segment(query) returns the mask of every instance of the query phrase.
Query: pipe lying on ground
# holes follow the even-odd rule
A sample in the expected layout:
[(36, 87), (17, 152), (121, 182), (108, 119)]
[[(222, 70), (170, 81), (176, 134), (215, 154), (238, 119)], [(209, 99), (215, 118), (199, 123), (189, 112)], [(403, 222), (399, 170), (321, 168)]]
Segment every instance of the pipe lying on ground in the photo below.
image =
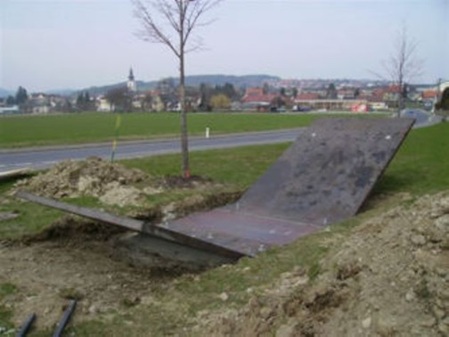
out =
[(57, 326), (57, 328), (53, 335), (53, 337), (59, 337), (61, 336), (64, 329), (68, 323), (75, 309), (77, 304), (76, 300), (70, 300), (70, 301), (66, 309), (63, 314), (63, 316), (59, 322)]
[(25, 321), (16, 335), (16, 337), (24, 337), (30, 329), (33, 323), (36, 318), (36, 314), (34, 313), (30, 315), (29, 315), (26, 321)]

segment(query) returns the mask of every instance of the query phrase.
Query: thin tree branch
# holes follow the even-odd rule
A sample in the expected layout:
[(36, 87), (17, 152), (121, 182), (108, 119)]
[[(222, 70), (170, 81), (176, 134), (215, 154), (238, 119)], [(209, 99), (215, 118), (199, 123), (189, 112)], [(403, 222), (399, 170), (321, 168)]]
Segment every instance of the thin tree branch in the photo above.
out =
[[(131, 0), (134, 7), (134, 16), (138, 19), (143, 29), (136, 34), (141, 40), (165, 44), (175, 54), (179, 61), (179, 67), (180, 81), (179, 92), (181, 107), (181, 141), (182, 165), (184, 178), (189, 178), (190, 176), (188, 149), (188, 141), (185, 90), (185, 61), (184, 57), (186, 53), (197, 49), (201, 44), (201, 40), (197, 40), (192, 45), (191, 36), (195, 28), (206, 24), (199, 21), (200, 17), (206, 12), (223, 0), (146, 0), (145, 4), (140, 0)], [(173, 34), (171, 36), (166, 29)]]
[[(135, 35), (139, 38), (145, 41), (165, 44), (176, 56), (178, 58), (180, 57), (179, 50), (176, 46), (171, 37), (163, 31), (161, 26), (154, 20), (150, 12), (150, 6), (146, 6), (139, 0), (131, 0), (135, 7), (134, 11), (134, 15), (140, 22), (143, 28), (142, 30), (138, 31)], [(152, 2), (150, 5), (156, 10), (160, 10), (161, 1), (159, 0), (156, 2)]]

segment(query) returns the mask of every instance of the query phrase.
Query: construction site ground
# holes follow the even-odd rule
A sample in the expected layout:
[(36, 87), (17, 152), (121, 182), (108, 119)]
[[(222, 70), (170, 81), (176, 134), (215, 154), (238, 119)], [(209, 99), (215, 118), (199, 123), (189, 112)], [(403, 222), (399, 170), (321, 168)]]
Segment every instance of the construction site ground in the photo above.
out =
[[(1, 241), (0, 249), (0, 290), (10, 285), (11, 290), (0, 295), (0, 312), (11, 312), (9, 319), (17, 328), (31, 312), (37, 313), (36, 327), (30, 336), (46, 336), (60, 318), (67, 299), (78, 299), (78, 305), (67, 335), (80, 336), (269, 336), (283, 337), (304, 336), (449, 336), (449, 191), (415, 198), (407, 194), (377, 195), (369, 199), (362, 212), (353, 220), (332, 226), (322, 232), (303, 238), (288, 246), (264, 253), (254, 258), (245, 258), (233, 264), (203, 271), (188, 271), (159, 265), (154, 268), (135, 267), (115, 250), (117, 239), (128, 233), (72, 216), (63, 216), (40, 233), (22, 239)], [(125, 201), (142, 202), (142, 213), (130, 208), (130, 215), (150, 214), (153, 220), (184, 215), (195, 210), (212, 208), (238, 197), (238, 192), (224, 189), (223, 198), (200, 197), (217, 188), (213, 182), (198, 177), (194, 185), (184, 186), (182, 180), (175, 179), (149, 184), (150, 178), (135, 172), (114, 173), (117, 168), (98, 160), (84, 167), (69, 162), (44, 174), (18, 184), (15, 188), (24, 188), (54, 198), (79, 196), (91, 191), (103, 204), (126, 207)], [(157, 209), (145, 209), (145, 199), (170, 187), (199, 190), (185, 200), (158, 205)], [(13, 336), (15, 332), (8, 322), (1, 322), (0, 318), (0, 336)], [(8, 203), (12, 195), (8, 193), (0, 197), (2, 203)], [(109, 181), (101, 176), (105, 171), (114, 178)]]

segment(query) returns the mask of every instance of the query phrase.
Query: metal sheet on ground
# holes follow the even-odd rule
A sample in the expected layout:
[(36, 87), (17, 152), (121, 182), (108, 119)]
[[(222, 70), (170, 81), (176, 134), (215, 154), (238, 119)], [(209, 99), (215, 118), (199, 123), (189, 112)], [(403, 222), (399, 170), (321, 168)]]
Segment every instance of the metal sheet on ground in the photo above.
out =
[(287, 244), (301, 237), (333, 223), (339, 222), (356, 214), (378, 179), (397, 151), (413, 124), (412, 119), (351, 119), (334, 118), (319, 120), (300, 135), (295, 142), (242, 197), (236, 204), (203, 213), (194, 214), (167, 224), (171, 230), (247, 255), (254, 255), (272, 246)]
[(377, 181), (398, 149), (413, 124), (412, 119), (379, 119), (375, 118), (355, 119), (320, 119), (301, 134), (294, 143), (243, 196), (238, 203), (238, 209), (262, 215), (278, 216), (287, 219), (293, 219), (322, 226), (341, 221), (356, 214)]
[(333, 223), (341, 221), (356, 214), (376, 182), (399, 148), (413, 124), (413, 119), (320, 119), (300, 134), (295, 142), (242, 197), (237, 203), (207, 212), (193, 214), (171, 222), (155, 225), (132, 219), (114, 216), (110, 214), (72, 205), (23, 192), (16, 193), (21, 198), (143, 233), (236, 260), (243, 255), (253, 256), (273, 246), (284, 245)]
[(171, 231), (182, 233), (186, 236), (194, 237), (203, 241), (207, 241), (221, 247), (238, 252), (244, 255), (253, 256), (265, 250), (274, 245), (281, 245), (289, 243), (299, 237), (314, 232), (321, 228), (316, 226), (299, 222), (272, 217), (262, 216), (235, 210), (235, 207), (229, 207), (219, 208), (208, 212), (196, 213), (172, 222), (166, 225)]

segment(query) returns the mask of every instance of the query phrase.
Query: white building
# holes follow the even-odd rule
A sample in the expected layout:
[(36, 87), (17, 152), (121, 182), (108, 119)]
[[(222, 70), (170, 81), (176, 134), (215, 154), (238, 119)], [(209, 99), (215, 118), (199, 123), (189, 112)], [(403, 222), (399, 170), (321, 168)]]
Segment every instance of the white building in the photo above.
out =
[(130, 70), (128, 78), (127, 87), (130, 92), (136, 92), (137, 89), (135, 79), (134, 77), (132, 68), (130, 68)]

